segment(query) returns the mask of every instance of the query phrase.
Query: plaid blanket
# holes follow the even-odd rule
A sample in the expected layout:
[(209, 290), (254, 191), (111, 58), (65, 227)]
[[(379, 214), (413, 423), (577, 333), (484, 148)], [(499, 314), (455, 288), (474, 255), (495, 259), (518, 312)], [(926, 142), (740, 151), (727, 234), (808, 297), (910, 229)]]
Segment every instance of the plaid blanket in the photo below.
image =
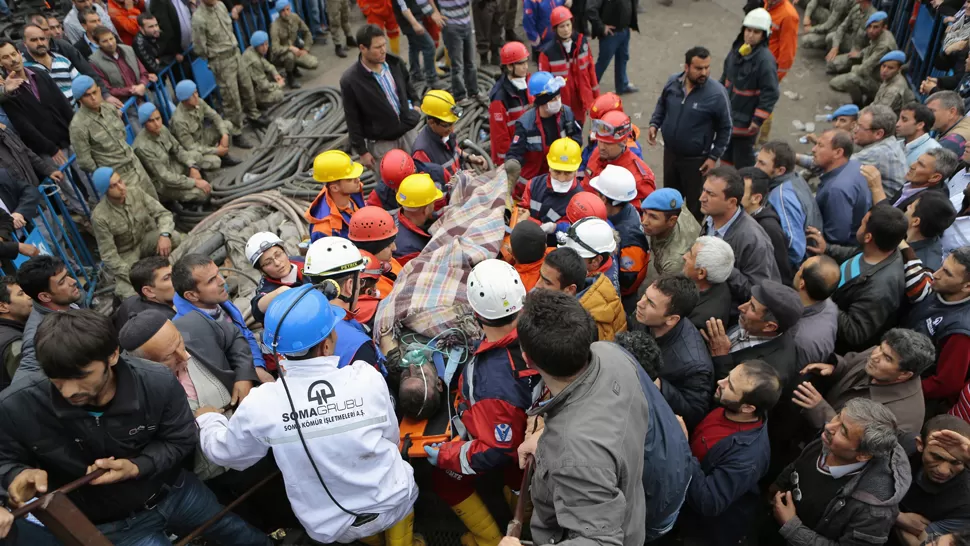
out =
[(505, 214), (508, 190), (504, 169), (498, 169), (475, 177), (472, 172), (462, 171), (452, 178), (453, 188), (449, 205), (430, 229), (432, 238), (424, 250), (404, 266), (395, 283), (394, 289), (381, 303), (376, 313), (374, 335), (378, 343), (390, 336), (398, 338), (402, 328), (430, 337), (451, 328), (461, 328), (471, 340), (480, 338), (482, 333), (468, 304), (465, 285), (467, 276), (476, 264), (486, 259), (496, 257), (506, 232)]

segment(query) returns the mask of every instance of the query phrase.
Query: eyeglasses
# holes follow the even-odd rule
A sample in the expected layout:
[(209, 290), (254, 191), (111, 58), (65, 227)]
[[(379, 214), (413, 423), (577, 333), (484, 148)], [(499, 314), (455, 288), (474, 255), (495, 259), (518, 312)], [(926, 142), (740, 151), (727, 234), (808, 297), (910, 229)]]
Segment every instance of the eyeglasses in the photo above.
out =
[(795, 489), (791, 490), (793, 500), (796, 502), (800, 502), (802, 499), (802, 493), (799, 487), (799, 476), (797, 472), (793, 470), (790, 477), (791, 483), (794, 488)]
[(591, 130), (599, 138), (623, 138), (629, 135), (632, 128), (629, 120), (617, 126), (615, 126), (602, 120), (593, 120)]

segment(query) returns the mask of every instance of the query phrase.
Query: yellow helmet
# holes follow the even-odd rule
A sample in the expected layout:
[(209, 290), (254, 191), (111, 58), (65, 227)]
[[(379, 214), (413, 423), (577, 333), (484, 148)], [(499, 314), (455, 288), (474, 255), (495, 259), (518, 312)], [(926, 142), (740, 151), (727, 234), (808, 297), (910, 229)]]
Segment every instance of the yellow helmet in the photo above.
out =
[(443, 193), (435, 184), (430, 175), (423, 173), (418, 173), (407, 176), (401, 183), (396, 196), (396, 200), (401, 206), (409, 208), (420, 208), (431, 204), (443, 197)]
[(462, 109), (457, 104), (452, 94), (444, 90), (429, 90), (425, 95), (421, 104), (421, 111), (428, 116), (442, 121), (446, 123), (456, 123), (462, 114)]
[(576, 141), (571, 138), (561, 138), (554, 141), (550, 146), (547, 156), (548, 166), (552, 169), (567, 172), (573, 172), (578, 170), (582, 160), (582, 151), (580, 146)]
[(342, 180), (359, 178), (363, 172), (364, 168), (362, 164), (353, 161), (351, 157), (345, 152), (338, 150), (328, 150), (316, 156), (313, 163), (313, 177), (315, 181), (325, 184)]

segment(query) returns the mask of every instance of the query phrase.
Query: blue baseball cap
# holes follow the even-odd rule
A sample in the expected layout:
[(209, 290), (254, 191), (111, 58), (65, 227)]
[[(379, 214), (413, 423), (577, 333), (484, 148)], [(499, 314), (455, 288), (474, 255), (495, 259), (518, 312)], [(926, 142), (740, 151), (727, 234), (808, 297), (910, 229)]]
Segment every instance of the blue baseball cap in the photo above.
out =
[(660, 188), (651, 193), (642, 201), (641, 210), (654, 210), (666, 212), (679, 211), (683, 205), (683, 197), (681, 193), (675, 189), (671, 188)]
[(149, 102), (145, 102), (145, 103), (138, 107), (138, 119), (140, 124), (144, 125), (149, 119), (153, 113), (157, 111), (157, 107), (153, 103)]
[(191, 80), (183, 80), (178, 83), (175, 90), (177, 99), (181, 102), (189, 99), (197, 90), (197, 86), (195, 82)]
[(839, 117), (845, 116), (858, 117), (860, 108), (854, 104), (847, 104), (841, 106), (828, 116), (827, 120), (832, 121)]
[(110, 183), (110, 181), (114, 173), (113, 169), (109, 167), (100, 167), (93, 172), (92, 181), (99, 198), (104, 196), (108, 190)]
[(279, 12), (288, 7), (291, 7), (291, 4), (289, 0), (277, 0), (274, 5), (274, 11)]
[(883, 21), (888, 18), (888, 14), (884, 11), (877, 11), (870, 16), (867, 20), (865, 26), (867, 27), (873, 23)]
[(253, 47), (257, 47), (262, 45), (268, 42), (268, 34), (264, 31), (257, 31), (252, 34), (250, 39), (250, 43)]
[(880, 64), (884, 63), (888, 61), (897, 61), (902, 64), (906, 62), (906, 57), (904, 52), (900, 50), (893, 50), (886, 54), (881, 58), (879, 62)]
[(93, 79), (86, 75), (80, 75), (73, 80), (71, 85), (72, 95), (75, 100), (77, 100), (87, 92), (95, 83)]

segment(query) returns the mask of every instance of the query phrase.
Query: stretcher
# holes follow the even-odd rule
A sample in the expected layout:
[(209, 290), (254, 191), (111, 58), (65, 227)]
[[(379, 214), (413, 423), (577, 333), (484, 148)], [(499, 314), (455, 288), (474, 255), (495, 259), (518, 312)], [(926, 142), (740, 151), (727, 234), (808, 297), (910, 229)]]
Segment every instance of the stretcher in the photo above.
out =
[(399, 425), (400, 431), (400, 439), (399, 448), (404, 458), (426, 458), (427, 454), (423, 447), (433, 444), (459, 440), (458, 435), (453, 433), (451, 420), (452, 410), (456, 406), (458, 394), (457, 387), (457, 380), (464, 365), (460, 363), (462, 349), (455, 349), (450, 353), (447, 361), (442, 353), (434, 351), (432, 358), (438, 375), (445, 383), (448, 394), (448, 400), (446, 404), (440, 404), (436, 413), (426, 420), (419, 420), (409, 417), (403, 417)]

